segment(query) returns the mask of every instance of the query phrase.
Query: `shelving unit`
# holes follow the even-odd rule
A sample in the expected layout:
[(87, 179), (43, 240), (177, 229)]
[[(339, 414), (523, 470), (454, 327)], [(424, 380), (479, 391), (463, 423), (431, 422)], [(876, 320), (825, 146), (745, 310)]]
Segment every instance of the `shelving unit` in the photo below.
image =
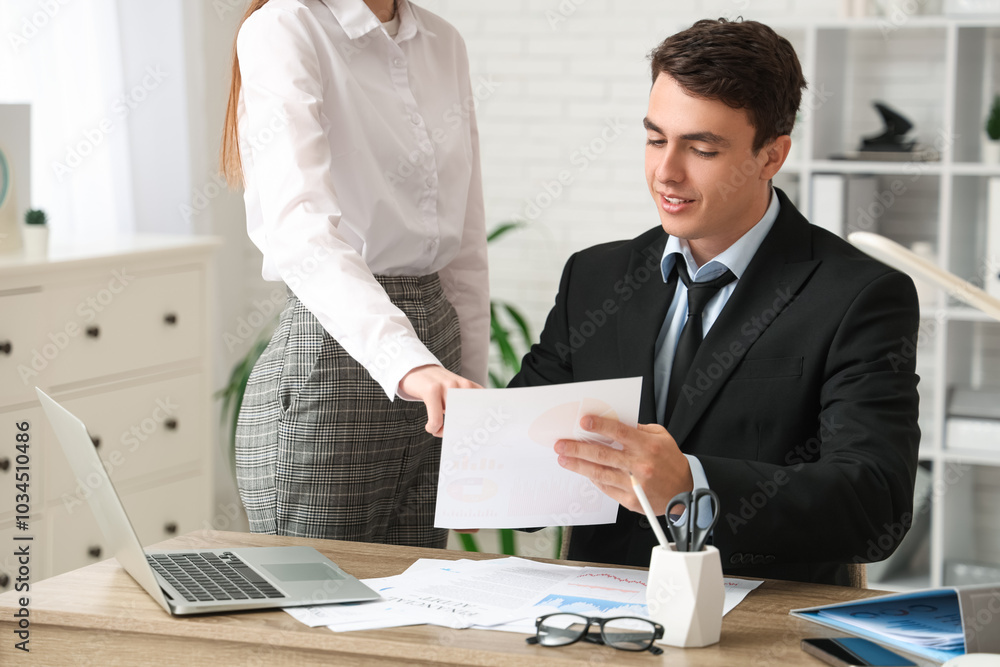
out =
[[(962, 20), (914, 16), (899, 24), (879, 18), (845, 20), (769, 22), (776, 30), (790, 40), (798, 52), (811, 93), (804, 98), (802, 115), (793, 137), (798, 146), (775, 182), (787, 189), (802, 211), (812, 220), (814, 175), (875, 176), (875, 193), (894, 200), (875, 217), (874, 231), (908, 246), (919, 240), (933, 244), (939, 265), (982, 286), (988, 221), (986, 187), (989, 177), (1000, 177), (1000, 165), (981, 163), (984, 116), (1000, 75), (1000, 20)], [(977, 563), (1000, 570), (1000, 508), (982, 499), (1000, 498), (1000, 451), (949, 448), (946, 431), (949, 393), (954, 386), (1000, 386), (1000, 352), (1000, 325), (978, 311), (956, 304), (939, 290), (936, 303), (923, 305), (917, 356), (921, 398), (921, 460), (931, 464), (931, 522), (927, 565), (900, 578), (876, 583), (880, 587), (906, 589), (950, 583), (949, 566), (955, 563)], [(831, 155), (857, 150), (861, 137), (879, 133), (881, 121), (869, 102), (882, 100), (915, 122), (911, 136), (941, 153), (939, 162), (889, 162), (830, 159)]]

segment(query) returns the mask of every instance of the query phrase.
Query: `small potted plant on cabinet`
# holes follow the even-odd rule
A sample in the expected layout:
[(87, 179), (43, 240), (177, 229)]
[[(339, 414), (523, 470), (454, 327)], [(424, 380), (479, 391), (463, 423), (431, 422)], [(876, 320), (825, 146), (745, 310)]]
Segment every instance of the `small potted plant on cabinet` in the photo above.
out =
[(36, 259), (44, 258), (47, 254), (48, 244), (48, 236), (47, 217), (43, 210), (29, 209), (25, 215), (25, 224), (22, 232), (25, 257)]
[(995, 95), (985, 124), (985, 129), (988, 140), (983, 143), (983, 162), (989, 164), (997, 164), (1000, 160), (1000, 95)]

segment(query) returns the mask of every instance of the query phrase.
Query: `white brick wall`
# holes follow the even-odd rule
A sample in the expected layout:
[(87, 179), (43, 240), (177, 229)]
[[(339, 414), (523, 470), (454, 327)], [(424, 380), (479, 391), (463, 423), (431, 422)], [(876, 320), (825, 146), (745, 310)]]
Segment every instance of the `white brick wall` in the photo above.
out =
[[(554, 299), (562, 267), (571, 253), (597, 243), (631, 237), (659, 223), (655, 209), (646, 190), (643, 171), (644, 132), (641, 125), (650, 85), (647, 53), (671, 33), (701, 17), (742, 16), (755, 19), (836, 16), (840, 3), (836, 0), (699, 0), (683, 2), (660, 0), (538, 0), (490, 2), (479, 0), (417, 0), (418, 4), (443, 16), (457, 27), (467, 42), (473, 78), (489, 77), (500, 84), (495, 94), (481, 103), (478, 109), (488, 226), (516, 218), (528, 220), (530, 227), (507, 236), (490, 248), (493, 296), (519, 305), (530, 318), (536, 338)], [(546, 188), (555, 191), (561, 172), (569, 181), (555, 197)]]

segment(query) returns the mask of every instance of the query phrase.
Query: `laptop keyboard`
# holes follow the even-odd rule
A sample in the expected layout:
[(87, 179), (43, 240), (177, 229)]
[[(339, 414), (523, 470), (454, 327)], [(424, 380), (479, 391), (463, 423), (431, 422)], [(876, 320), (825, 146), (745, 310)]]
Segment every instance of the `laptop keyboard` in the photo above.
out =
[(209, 553), (179, 553), (147, 555), (147, 560), (154, 570), (175, 588), (188, 602), (281, 598), (285, 596), (258, 574), (230, 552), (226, 552), (220, 555)]

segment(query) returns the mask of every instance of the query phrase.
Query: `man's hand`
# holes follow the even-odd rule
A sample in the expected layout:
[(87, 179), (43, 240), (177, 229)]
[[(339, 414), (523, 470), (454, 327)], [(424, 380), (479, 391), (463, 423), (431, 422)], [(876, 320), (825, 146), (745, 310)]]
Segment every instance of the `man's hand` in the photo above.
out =
[(483, 388), (476, 383), (453, 373), (438, 365), (426, 365), (415, 368), (405, 375), (399, 383), (398, 389), (402, 392), (424, 402), (427, 409), (428, 420), (424, 430), (437, 437), (442, 437), (447, 393), (448, 388)]
[(657, 424), (641, 424), (634, 429), (616, 420), (585, 415), (579, 424), (585, 430), (607, 436), (624, 447), (620, 450), (606, 445), (570, 440), (558, 440), (554, 447), (562, 467), (588, 477), (602, 491), (628, 509), (639, 513), (643, 510), (632, 488), (629, 476), (630, 471), (640, 483), (657, 515), (665, 513), (667, 504), (677, 493), (693, 490), (693, 480), (687, 459), (680, 451), (674, 439), (665, 428)]

